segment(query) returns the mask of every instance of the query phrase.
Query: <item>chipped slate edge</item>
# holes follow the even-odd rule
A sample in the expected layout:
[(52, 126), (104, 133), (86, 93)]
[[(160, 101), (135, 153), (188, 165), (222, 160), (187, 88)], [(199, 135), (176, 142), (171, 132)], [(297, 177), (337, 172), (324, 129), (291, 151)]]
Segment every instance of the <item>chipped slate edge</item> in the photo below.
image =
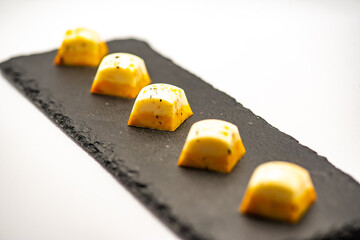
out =
[(320, 240), (358, 240), (360, 236), (360, 217), (353, 221), (343, 226), (339, 227), (334, 227), (334, 229), (324, 236), (320, 235), (322, 234), (315, 235), (313, 239)]
[[(24, 78), (18, 70), (11, 68), (12, 62), (21, 56), (7, 60), (9, 61), (0, 63), (0, 68), (3, 75), (6, 79), (36, 106), (52, 121), (90, 155), (108, 171), (146, 206), (168, 226), (182, 238), (192, 240), (201, 240), (212, 239), (211, 237), (201, 234), (191, 227), (191, 225), (180, 220), (172, 213), (171, 207), (163, 203), (152, 194), (150, 190), (151, 186), (149, 186), (145, 183), (138, 180), (140, 173), (137, 171), (129, 168), (125, 165), (123, 160), (119, 159), (114, 152), (114, 145), (91, 137), (91, 129), (83, 123), (76, 123), (64, 114), (62, 106), (51, 99), (51, 94), (47, 92), (42, 95), (37, 83), (35, 79), (29, 78)], [(327, 233), (319, 233), (310, 239), (325, 240), (335, 240), (339, 239), (350, 240), (357, 239), (360, 234), (360, 218), (340, 227), (336, 227), (331, 231)], [(300, 144), (297, 140), (289, 136), (301, 145), (320, 157), (334, 167), (334, 169), (340, 172), (347, 177), (354, 184), (360, 185), (356, 180), (336, 167), (325, 158), (320, 156), (316, 152), (309, 148)], [(176, 66), (173, 61), (154, 51), (148, 43), (134, 39), (126, 39), (140, 42), (144, 44), (161, 57), (166, 59)], [(262, 120), (271, 127), (281, 132), (281, 131), (269, 124), (264, 119), (254, 114), (254, 115)], [(232, 97), (235, 104), (239, 105), (243, 108), (245, 108)], [(190, 74), (199, 79), (200, 78), (191, 73)], [(188, 72), (188, 71), (178, 66), (182, 70)], [(108, 43), (119, 41), (113, 40)], [(213, 86), (207, 83), (212, 89)]]
[(125, 165), (123, 160), (119, 159), (114, 152), (114, 144), (108, 143), (92, 137), (91, 130), (83, 123), (76, 123), (63, 113), (63, 107), (52, 100), (49, 93), (42, 95), (37, 83), (35, 79), (27, 79), (22, 77), (20, 72), (10, 66), (12, 59), (0, 64), (0, 68), (4, 76), (11, 83), (62, 130), (109, 172), (157, 216), (176, 233), (185, 239), (194, 240), (205, 240), (210, 238), (199, 233), (188, 224), (182, 221), (173, 214), (171, 208), (167, 205), (159, 201), (151, 192), (147, 184), (139, 181), (139, 172), (131, 169)]

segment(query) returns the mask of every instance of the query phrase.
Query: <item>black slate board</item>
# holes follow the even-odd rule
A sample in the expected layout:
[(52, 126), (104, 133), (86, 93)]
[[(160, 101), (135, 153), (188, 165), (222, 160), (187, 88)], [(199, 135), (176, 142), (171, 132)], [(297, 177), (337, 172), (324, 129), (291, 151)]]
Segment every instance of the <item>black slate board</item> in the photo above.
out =
[[(145, 42), (132, 39), (112, 41), (108, 43), (110, 52), (129, 52), (144, 58), (153, 83), (162, 82), (173, 84), (184, 89), (194, 114), (174, 132), (167, 132), (126, 126), (134, 100), (106, 96), (92, 95), (89, 91), (97, 68), (77, 67), (57, 67), (52, 64), (56, 51), (14, 58), (0, 65), (3, 75), (60, 128), (93, 157), (167, 225), (180, 236), (187, 239), (358, 239), (360, 232), (360, 186), (356, 181), (333, 166), (327, 160), (308, 148), (301, 145), (293, 138), (281, 132), (231, 98), (152, 50)], [(261, 163), (274, 160), (295, 162), (310, 171), (318, 196), (318, 200), (298, 224), (294, 225), (244, 216), (237, 211), (249, 179), (254, 169)], [(198, 120), (213, 118), (229, 121), (237, 125), (244, 142), (247, 152), (231, 174), (223, 174), (177, 167), (177, 162), (190, 126)]]

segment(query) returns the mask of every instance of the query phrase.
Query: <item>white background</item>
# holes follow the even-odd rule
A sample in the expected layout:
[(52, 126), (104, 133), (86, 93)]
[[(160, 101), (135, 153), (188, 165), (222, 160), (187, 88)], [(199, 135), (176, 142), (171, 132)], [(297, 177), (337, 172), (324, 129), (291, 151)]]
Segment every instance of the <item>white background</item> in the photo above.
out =
[[(82, 26), (96, 30), (104, 40), (133, 37), (145, 40), (155, 49), (181, 66), (237, 99), (241, 103), (282, 131), (287, 133), (327, 158), (333, 164), (360, 181), (360, 1), (181, 1), (177, 2), (165, 1), (17, 1), (0, 0), (0, 61), (4, 61), (13, 56), (47, 51), (59, 47), (66, 29)], [(0, 75), (0, 239), (177, 239), (174, 235), (91, 158), (64, 134), (6, 81)]]

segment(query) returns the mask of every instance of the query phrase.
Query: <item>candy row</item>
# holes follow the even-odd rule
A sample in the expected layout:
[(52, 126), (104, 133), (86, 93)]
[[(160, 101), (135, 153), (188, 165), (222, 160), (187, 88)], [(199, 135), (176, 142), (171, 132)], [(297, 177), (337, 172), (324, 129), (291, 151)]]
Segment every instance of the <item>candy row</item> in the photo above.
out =
[[(66, 32), (64, 41), (59, 49), (54, 61), (56, 65), (79, 66), (99, 66), (91, 88), (91, 93), (109, 95), (136, 99), (129, 118), (128, 125), (170, 131), (174, 131), (188, 118), (193, 114), (183, 89), (178, 87), (163, 83), (152, 84), (144, 62), (140, 57), (127, 53), (114, 53), (107, 55), (108, 49), (105, 42), (101, 41), (97, 33), (86, 28), (79, 28)], [(309, 174), (307, 170), (297, 165), (286, 162), (267, 162), (257, 167), (251, 178), (239, 209), (242, 213), (257, 215), (289, 222), (296, 223), (316, 199), (316, 193)], [(208, 119), (194, 123), (190, 129), (178, 162), (179, 166), (207, 169), (224, 173), (230, 173), (238, 162), (244, 155), (246, 151), (236, 125), (225, 121), (214, 119)]]

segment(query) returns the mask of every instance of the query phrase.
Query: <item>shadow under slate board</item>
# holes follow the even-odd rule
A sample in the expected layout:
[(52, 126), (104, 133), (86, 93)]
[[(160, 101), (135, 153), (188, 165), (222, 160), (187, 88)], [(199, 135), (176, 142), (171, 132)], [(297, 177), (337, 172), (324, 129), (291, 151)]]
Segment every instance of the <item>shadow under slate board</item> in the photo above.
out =
[[(133, 39), (108, 41), (110, 52), (128, 52), (142, 57), (145, 61), (153, 83), (163, 82), (175, 85), (184, 89), (194, 114), (188, 119), (174, 132), (170, 132), (132, 127), (126, 124), (135, 100), (90, 94), (89, 91), (97, 69), (89, 67), (57, 67), (52, 64), (57, 51), (27, 56), (20, 56), (1, 63), (0, 67), (6, 78), (61, 129), (97, 161), (169, 227), (181, 237), (187, 239), (356, 239), (360, 233), (360, 186), (356, 181), (333, 166), (326, 159), (310, 149), (301, 145), (293, 138), (281, 132), (224, 93), (217, 90), (207, 83), (176, 65), (153, 50), (144, 42)], [(312, 177), (318, 198), (300, 222), (295, 225), (245, 216), (238, 213), (238, 208), (253, 170), (261, 163), (274, 160), (293, 162), (308, 169)], [(191, 124), (201, 120), (210, 118), (222, 119), (234, 123), (238, 127), (247, 152), (230, 174), (181, 168), (176, 165)]]

